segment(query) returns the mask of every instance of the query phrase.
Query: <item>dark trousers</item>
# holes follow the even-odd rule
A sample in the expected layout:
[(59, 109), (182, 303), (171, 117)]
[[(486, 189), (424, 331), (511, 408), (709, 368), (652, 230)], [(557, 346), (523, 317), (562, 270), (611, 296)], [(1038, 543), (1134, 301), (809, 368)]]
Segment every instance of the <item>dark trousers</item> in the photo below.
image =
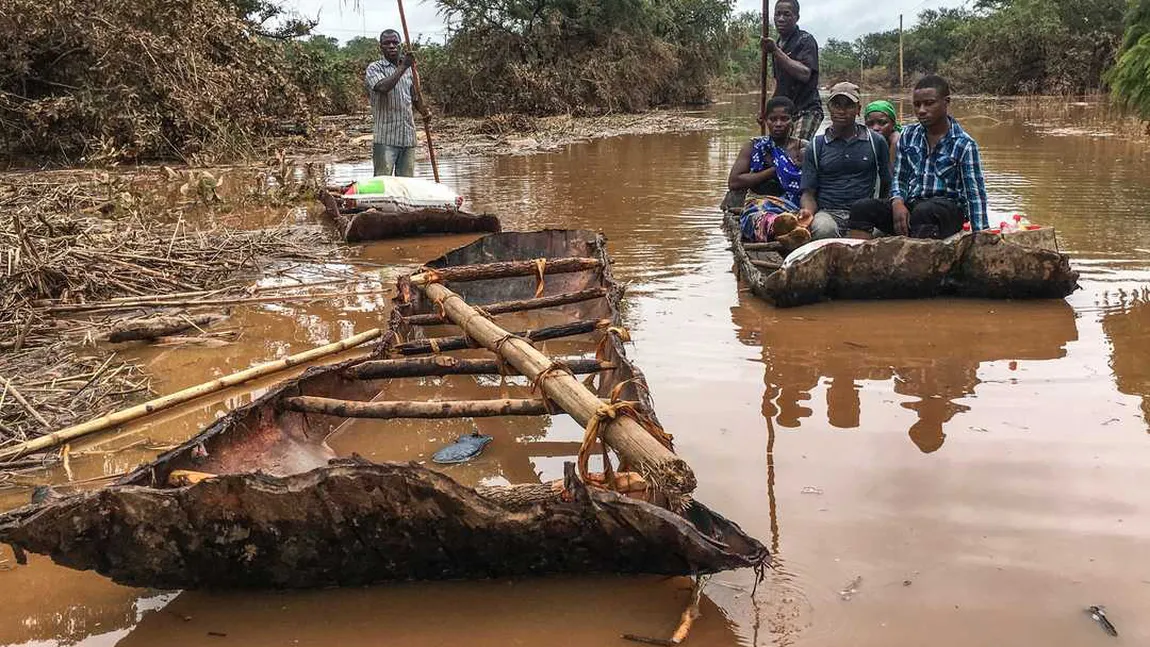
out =
[[(952, 200), (941, 198), (932, 198), (907, 203), (910, 210), (909, 225), (909, 236), (916, 238), (944, 239), (961, 231), (966, 220), (965, 210)], [(875, 229), (887, 234), (895, 234), (892, 208), (890, 202), (871, 199), (865, 199), (854, 204), (850, 210), (849, 229), (871, 232)]]

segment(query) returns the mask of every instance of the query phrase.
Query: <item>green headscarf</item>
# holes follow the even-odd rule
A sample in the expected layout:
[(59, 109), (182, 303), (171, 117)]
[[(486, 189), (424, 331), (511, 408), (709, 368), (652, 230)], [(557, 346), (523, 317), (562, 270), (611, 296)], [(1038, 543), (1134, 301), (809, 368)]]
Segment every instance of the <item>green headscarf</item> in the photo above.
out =
[(894, 123), (894, 127), (896, 131), (901, 131), (901, 125), (899, 124), (896, 110), (893, 104), (887, 100), (876, 100), (867, 105), (863, 114), (864, 120), (866, 115), (872, 112), (882, 112), (888, 115)]

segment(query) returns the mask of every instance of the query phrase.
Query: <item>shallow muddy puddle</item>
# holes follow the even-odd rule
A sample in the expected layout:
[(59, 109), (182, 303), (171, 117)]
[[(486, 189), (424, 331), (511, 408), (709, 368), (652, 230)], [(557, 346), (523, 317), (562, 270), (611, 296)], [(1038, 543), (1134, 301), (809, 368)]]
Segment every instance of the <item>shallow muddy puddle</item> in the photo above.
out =
[[(777, 564), (752, 598), (750, 572), (719, 573), (704, 590), (702, 613), (688, 645), (1107, 644), (1108, 638), (1083, 610), (1101, 603), (1127, 645), (1150, 641), (1150, 563), (1150, 504), (1144, 477), (1150, 448), (1150, 147), (1124, 138), (1050, 133), (1050, 129), (1096, 129), (1101, 121), (1080, 105), (1044, 120), (1015, 103), (955, 101), (982, 147), (993, 212), (1003, 218), (1019, 210), (1036, 222), (1055, 225), (1082, 276), (1081, 289), (1064, 302), (949, 301), (828, 304), (778, 311), (738, 288), (715, 208), (749, 120), (720, 132), (621, 137), (581, 144), (545, 155), (442, 160), (443, 176), (478, 207), (499, 215), (508, 230), (566, 227), (597, 229), (607, 234), (616, 277), (630, 284), (622, 309), (634, 340), (627, 350), (649, 380), (659, 417), (700, 479), (699, 498), (775, 549)], [(621, 644), (620, 633), (670, 636), (687, 597), (687, 579), (585, 577), (506, 582), (415, 584), (294, 593), (165, 593), (130, 589), (32, 557), (30, 566), (0, 572), (0, 645), (293, 644)], [(385, 324), (390, 294), (327, 301), (237, 308), (231, 323), (244, 331), (239, 343), (216, 349), (124, 349), (148, 367), (161, 394)], [(567, 418), (351, 424), (332, 440), (335, 448), (380, 460), (423, 460), (455, 436), (477, 428), (497, 438), (476, 462), (444, 470), (464, 482), (519, 482), (555, 478), (573, 454), (582, 431)], [(78, 478), (121, 472), (148, 458), (156, 447), (181, 441), (226, 409), (251, 400), (243, 389), (185, 408), (122, 435), (97, 438), (74, 463)], [(346, 261), (384, 288), (398, 275), (473, 236), (382, 242), (347, 249)], [(453, 378), (433, 386), (444, 397), (486, 397), (500, 393), (497, 381)], [(741, 97), (715, 111), (727, 119), (754, 111), (754, 98)], [(369, 164), (329, 166), (335, 181), (367, 175)], [(25, 501), (28, 490), (0, 491), (0, 505)], [(423, 390), (409, 380), (388, 394), (414, 398)], [(512, 381), (510, 394), (526, 393), (525, 384)], [(558, 355), (584, 351), (556, 345)]]

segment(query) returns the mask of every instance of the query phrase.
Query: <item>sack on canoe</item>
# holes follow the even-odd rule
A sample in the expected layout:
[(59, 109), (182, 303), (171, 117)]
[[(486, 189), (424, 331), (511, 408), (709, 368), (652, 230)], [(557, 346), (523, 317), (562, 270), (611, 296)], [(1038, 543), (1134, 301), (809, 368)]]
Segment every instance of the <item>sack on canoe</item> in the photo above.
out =
[(427, 179), (391, 176), (378, 176), (352, 183), (341, 192), (342, 207), (346, 209), (358, 208), (372, 208), (388, 213), (400, 213), (419, 210), (434, 209), (448, 211), (457, 211), (462, 209), (464, 199), (447, 186)]

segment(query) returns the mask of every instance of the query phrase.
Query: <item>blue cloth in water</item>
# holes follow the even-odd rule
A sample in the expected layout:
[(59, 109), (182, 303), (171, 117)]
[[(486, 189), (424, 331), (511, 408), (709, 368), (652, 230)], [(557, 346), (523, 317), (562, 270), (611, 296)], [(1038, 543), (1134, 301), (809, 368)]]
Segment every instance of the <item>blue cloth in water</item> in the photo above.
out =
[(475, 433), (458, 437), (454, 443), (437, 451), (432, 457), (433, 463), (444, 464), (462, 463), (470, 460), (481, 454), (486, 445), (493, 440), (491, 436)]

